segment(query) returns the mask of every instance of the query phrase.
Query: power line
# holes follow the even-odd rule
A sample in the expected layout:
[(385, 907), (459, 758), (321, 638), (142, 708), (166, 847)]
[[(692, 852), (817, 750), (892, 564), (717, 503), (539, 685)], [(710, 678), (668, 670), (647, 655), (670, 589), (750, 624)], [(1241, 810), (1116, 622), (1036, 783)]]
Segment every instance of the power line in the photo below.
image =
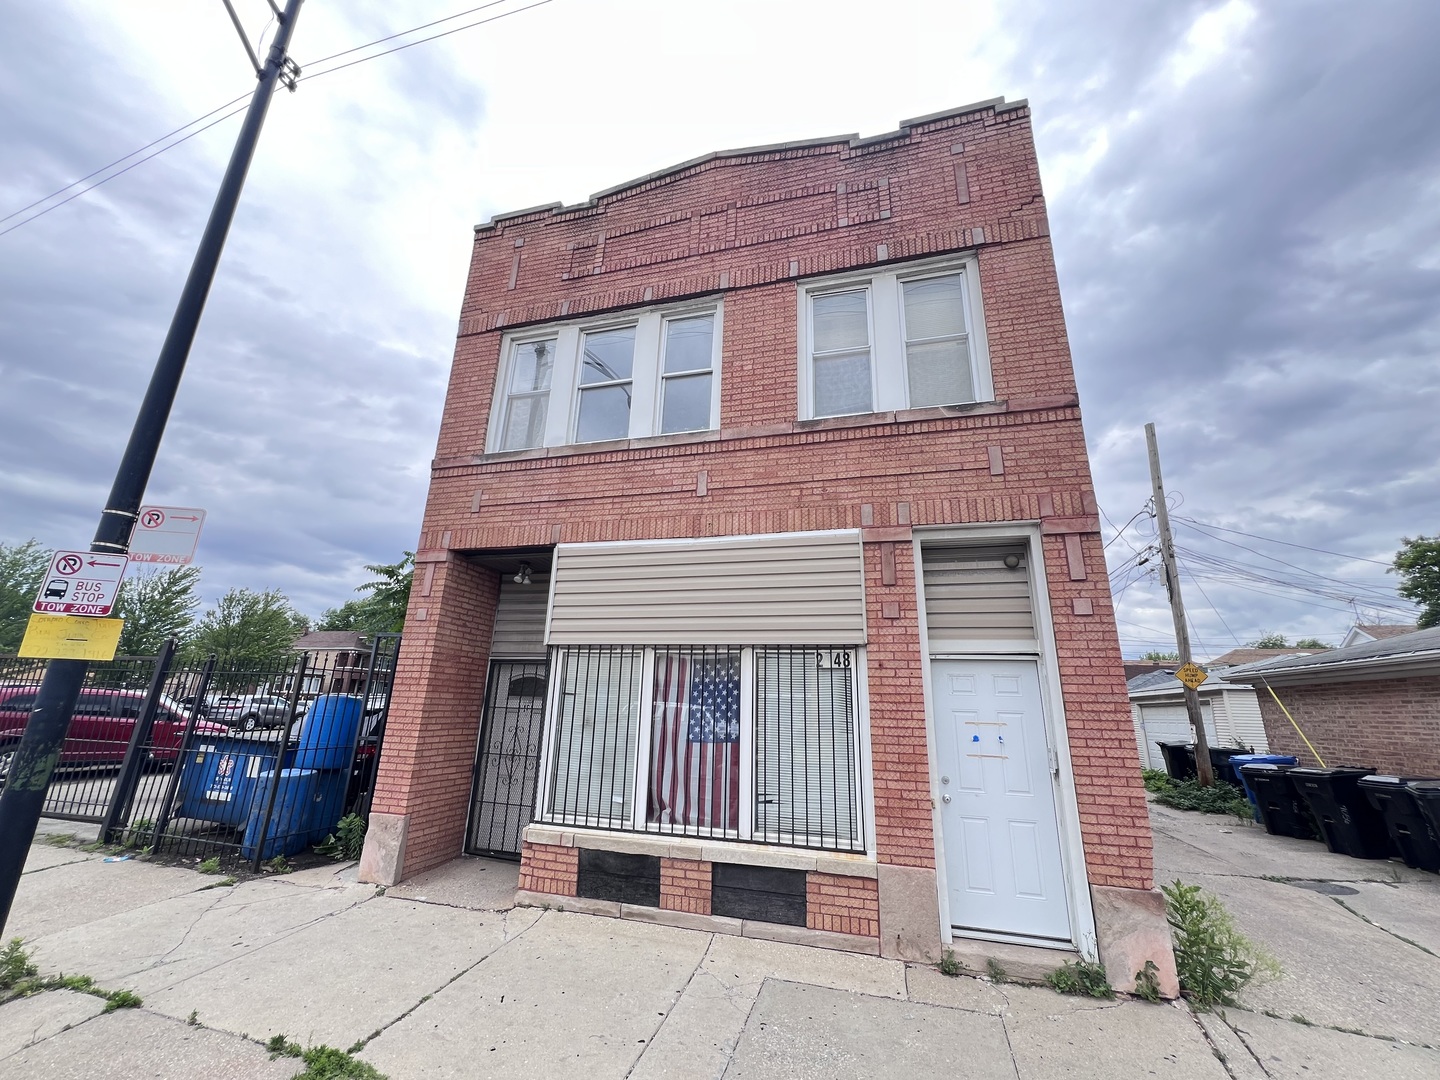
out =
[[(298, 81), (306, 81), (341, 70), (421, 44), (436, 40), (478, 26), (487, 24), (549, 4), (554, 0), (536, 0), (527, 5), (410, 42), (308, 75), (302, 75)], [(389, 40), (413, 32), (424, 27), (418, 27), (380, 40)], [(360, 45), (359, 49), (369, 48)], [(441, 22), (449, 20), (437, 20)]]
[(1275, 539), (1198, 521), (1186, 518), (1177, 518), (1191, 525), (1198, 525), (1209, 528), (1271, 543), (1329, 555), (1350, 560), (1370, 563), (1390, 568), (1392, 563), (1367, 558), (1308, 546)]
[[(0, 222), (6, 221), (53, 198), (127, 160), (201, 122), (220, 111), (250, 98), (251, 93), (247, 92), (195, 119), (110, 163), (47, 195), (0, 218)], [(232, 112), (227, 115), (236, 115)]]
[[(71, 189), (166, 141), (237, 103), (249, 100), (251, 93), (247, 92), (176, 129), (43, 197), (0, 218), (2, 223), (43, 204)], [(186, 141), (244, 110), (242, 106), (193, 131), (65, 198), (1, 231), (1, 237), (33, 221)], [(301, 77), (300, 81), (312, 79), (468, 29), (483, 25), (548, 4), (554, 0), (536, 0), (530, 4), (367, 56)], [(310, 63), (316, 65), (483, 10), (493, 7), (508, 0), (491, 0), (491, 2), (354, 47)]]
[(112, 174), (52, 205), (0, 231), (0, 237), (12, 232), (112, 180), (151, 159), (181, 144), (226, 120), (245, 111), (248, 106), (240, 106), (198, 129), (138, 160)]

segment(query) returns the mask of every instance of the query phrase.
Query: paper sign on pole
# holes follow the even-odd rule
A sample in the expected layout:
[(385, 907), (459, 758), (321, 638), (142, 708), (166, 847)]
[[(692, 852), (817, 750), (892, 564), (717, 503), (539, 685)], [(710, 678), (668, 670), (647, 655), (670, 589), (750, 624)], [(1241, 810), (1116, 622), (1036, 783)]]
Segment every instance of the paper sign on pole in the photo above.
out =
[(83, 551), (60, 550), (55, 552), (31, 610), (40, 613), (105, 617), (110, 615), (127, 563), (126, 555), (106, 555)]
[(98, 618), (66, 615), (32, 614), (18, 653), (19, 657), (31, 658), (106, 661), (114, 659), (124, 619)]
[(207, 513), (199, 508), (152, 506), (141, 506), (130, 541), (129, 558), (132, 563), (156, 563), (174, 565), (186, 565), (193, 561), (199, 535)]

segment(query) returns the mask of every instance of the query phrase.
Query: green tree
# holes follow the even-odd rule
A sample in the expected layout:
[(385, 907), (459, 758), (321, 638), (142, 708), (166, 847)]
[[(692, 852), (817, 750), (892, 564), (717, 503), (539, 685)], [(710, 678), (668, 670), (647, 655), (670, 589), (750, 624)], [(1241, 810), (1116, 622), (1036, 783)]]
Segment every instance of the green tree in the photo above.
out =
[(394, 622), (394, 612), (390, 605), (378, 602), (373, 596), (346, 602), (339, 607), (325, 610), (313, 629), (324, 631), (351, 631), (367, 634), (382, 632), (391, 632)]
[(1256, 640), (1249, 643), (1249, 647), (1263, 649), (1280, 649), (1289, 647), (1289, 644), (1283, 634), (1276, 632), (1267, 632)]
[(1143, 654), (1140, 659), (1147, 661), (1155, 661), (1159, 662), (1168, 661), (1178, 661), (1180, 657), (1178, 652), (1149, 651)]
[(123, 581), (117, 595), (115, 614), (125, 620), (117, 650), (121, 655), (148, 656), (157, 654), (166, 638), (174, 637), (183, 645), (195, 623), (195, 613), (201, 602), (196, 592), (201, 568), (190, 566), (180, 566), (166, 569), (143, 569)]
[(1417, 628), (1422, 629), (1440, 625), (1440, 536), (1430, 537), (1421, 535), (1414, 538), (1405, 537), (1389, 571), (1397, 574), (1401, 580), (1396, 589), (1400, 596), (1420, 606), (1422, 610), (1417, 620)]
[(32, 539), (20, 544), (0, 544), (0, 652), (12, 653), (17, 650), (24, 634), (33, 603), (38, 593), (53, 552)]
[(414, 574), (414, 551), (405, 551), (401, 560), (393, 564), (366, 564), (365, 568), (379, 578), (361, 585), (355, 591), (371, 593), (368, 597), (358, 603), (374, 605), (369, 610), (375, 620), (371, 632), (402, 632)]
[(219, 668), (240, 668), (254, 670), (277, 670), (283, 666), (296, 638), (308, 630), (308, 620), (294, 609), (287, 597), (276, 588), (258, 592), (244, 588), (231, 588), (200, 620), (186, 647), (186, 656), (195, 661), (211, 653), (216, 654)]
[(1298, 639), (1294, 646), (1298, 648), (1315, 649), (1329, 649), (1333, 647), (1313, 637)]

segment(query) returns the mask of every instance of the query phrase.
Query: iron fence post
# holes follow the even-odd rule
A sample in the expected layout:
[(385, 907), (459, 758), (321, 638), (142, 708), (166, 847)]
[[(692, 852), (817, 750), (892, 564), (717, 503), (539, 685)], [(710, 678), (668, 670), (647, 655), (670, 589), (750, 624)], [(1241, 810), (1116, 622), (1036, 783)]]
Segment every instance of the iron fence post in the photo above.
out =
[(259, 872), (262, 866), (266, 840), (269, 833), (269, 826), (280, 787), (281, 777), (302, 692), (309, 659), (309, 653), (301, 653), (295, 672), (294, 683), (291, 691), (289, 712), (283, 735), (278, 747), (270, 788), (266, 796), (265, 808), (260, 825), (259, 835), (255, 843), (255, 854), (252, 861), (254, 871)]
[(217, 661), (216, 655), (212, 653), (208, 657), (204, 665), (196, 688), (190, 714), (178, 748), (176, 759), (152, 836), (151, 848), (158, 853), (172, 812), (185, 761), (194, 742), (194, 734)]
[[(383, 745), (389, 710), (394, 690), (395, 675), (398, 667), (398, 653), (402, 640), (402, 634), (377, 634), (375, 648), (378, 649), (381, 637), (393, 640), (394, 650), (390, 657), (389, 678), (384, 702), (377, 720), (374, 736), (375, 749), (370, 768), (371, 772), (362, 800), (363, 809), (357, 807), (357, 813), (367, 821), (373, 802), (374, 791), (378, 780), (379, 760)], [(367, 702), (369, 692), (367, 686)]]
[(173, 637), (165, 641), (156, 660), (149, 686), (135, 722), (107, 809), (99, 830), (99, 840), (107, 843), (114, 842), (112, 834), (129, 822), (129, 809), (137, 787), (157, 709), (177, 644)]

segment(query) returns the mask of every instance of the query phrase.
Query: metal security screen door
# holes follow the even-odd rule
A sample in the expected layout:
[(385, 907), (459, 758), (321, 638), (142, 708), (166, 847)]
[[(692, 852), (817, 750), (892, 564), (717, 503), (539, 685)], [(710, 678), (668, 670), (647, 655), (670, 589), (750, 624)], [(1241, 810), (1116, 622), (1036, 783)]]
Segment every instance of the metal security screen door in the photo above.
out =
[(548, 668), (546, 661), (493, 661), (490, 668), (480, 741), (477, 756), (466, 848), (468, 854), (519, 857), (523, 829), (533, 816), (543, 728)]
[(940, 774), (941, 810), (951, 924), (960, 929), (1061, 941), (1071, 940), (1071, 930), (1037, 667), (1032, 660), (934, 660), (932, 666)]

